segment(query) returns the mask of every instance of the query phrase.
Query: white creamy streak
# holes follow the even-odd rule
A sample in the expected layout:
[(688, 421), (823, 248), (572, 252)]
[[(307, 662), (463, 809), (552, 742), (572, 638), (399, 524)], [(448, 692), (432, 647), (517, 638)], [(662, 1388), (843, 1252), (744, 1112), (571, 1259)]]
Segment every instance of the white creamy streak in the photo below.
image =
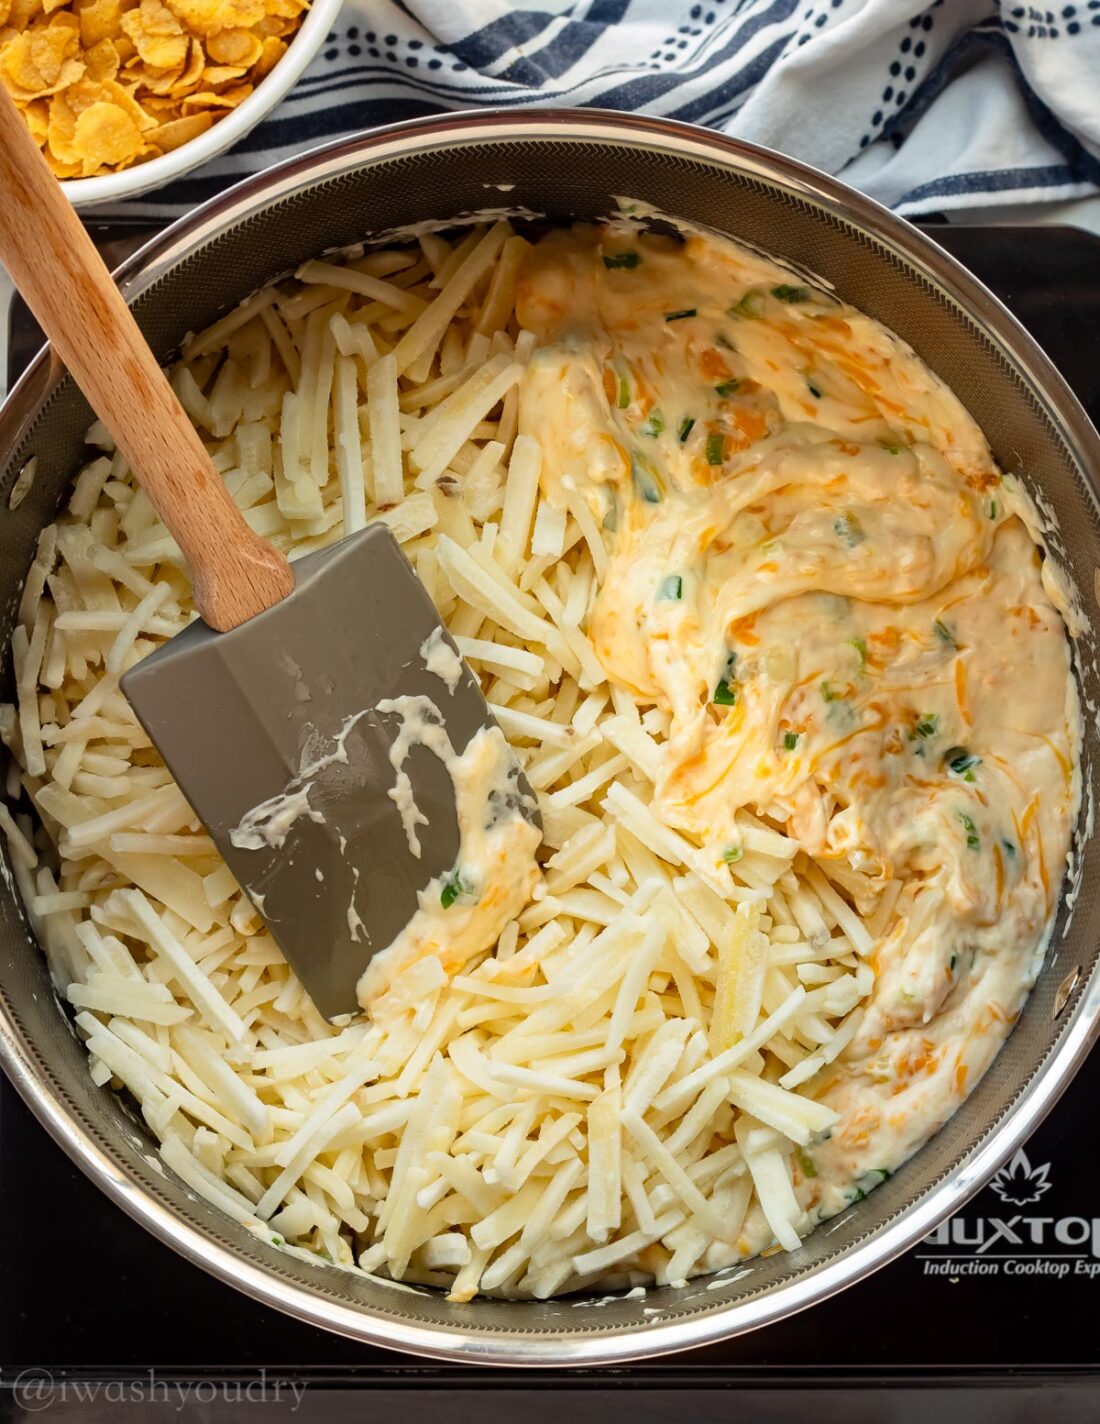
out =
[(390, 746), (389, 759), (395, 771), (395, 784), (387, 793), (398, 809), (411, 853), (419, 859), (422, 849), (416, 831), (417, 826), (427, 824), (427, 818), (416, 805), (410, 778), (404, 768), (404, 764), (414, 745), (421, 745), (432, 751), (448, 767), (455, 753), (443, 723), (443, 718), (436, 704), (427, 696), (403, 696), (380, 701), (375, 710), (398, 715), (401, 719), (399, 733)]
[(348, 764), (346, 742), (351, 730), (371, 709), (364, 709), (346, 718), (332, 741), (331, 750), (319, 752), (319, 746), (325, 739), (316, 730), (310, 734), (301, 753), (299, 771), (281, 791), (247, 811), (230, 833), (231, 844), (238, 849), (256, 850), (266, 847), (280, 849), (294, 824), (303, 816), (317, 823), (323, 822), (324, 814), (310, 803), (310, 795), (321, 772), (335, 763)]
[(442, 626), (435, 628), (424, 642), (419, 650), (428, 670), (443, 681), (449, 692), (453, 694), (457, 687), (463, 671), (463, 663), (461, 657), (448, 642)]

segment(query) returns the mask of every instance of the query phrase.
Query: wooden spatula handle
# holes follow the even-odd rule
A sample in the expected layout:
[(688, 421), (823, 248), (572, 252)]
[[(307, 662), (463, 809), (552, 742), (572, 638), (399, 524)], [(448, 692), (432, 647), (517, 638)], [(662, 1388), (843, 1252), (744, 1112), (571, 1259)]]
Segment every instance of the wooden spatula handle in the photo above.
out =
[(16, 107), (0, 83), (0, 258), (60, 357), (117, 442), (188, 563), (198, 609), (208, 624), (224, 632), (280, 601), (294, 586), (287, 560), (251, 530), (235, 505), (95, 248), (36, 147)]

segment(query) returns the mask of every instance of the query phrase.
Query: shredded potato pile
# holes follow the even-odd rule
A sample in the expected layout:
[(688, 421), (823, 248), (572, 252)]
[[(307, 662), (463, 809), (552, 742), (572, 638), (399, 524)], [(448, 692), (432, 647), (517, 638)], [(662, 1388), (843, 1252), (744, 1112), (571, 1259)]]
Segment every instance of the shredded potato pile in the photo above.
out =
[(295, 557), (379, 519), (392, 528), (476, 673), (539, 798), (546, 831), (539, 888), (491, 954), (448, 981), (436, 958), (413, 963), (365, 1016), (335, 1028), (319, 1016), (163, 766), (118, 688), (119, 675), (195, 616), (179, 552), (101, 426), (89, 438), (102, 452), (80, 473), (65, 513), (42, 534), (13, 639), (19, 700), (0, 711), (0, 730), (19, 763), (7, 790), (31, 798), (37, 818), (0, 808), (20, 886), (60, 991), (74, 1008), (96, 1083), (129, 1090), (160, 1144), (163, 1159), (190, 1187), (275, 1244), (380, 1276), (443, 1286), (455, 1301), (483, 1292), (544, 1297), (583, 1286), (675, 1282), (729, 1265), (775, 1242), (790, 1249), (814, 1223), (795, 1195), (837, 1113), (815, 1098), (816, 1075), (854, 1038), (875, 977), (865, 958), (883, 926), (860, 916), (786, 834), (741, 810), (739, 858), (719, 864), (650, 809), (669, 714), (610, 684), (585, 630), (605, 551), (594, 519), (553, 508), (540, 493), (540, 445), (517, 430), (518, 390), (533, 344), (514, 322), (514, 286), (529, 243), (503, 222), (335, 262), (309, 261), (294, 279), (255, 295), (187, 345), (171, 380), (252, 528)]

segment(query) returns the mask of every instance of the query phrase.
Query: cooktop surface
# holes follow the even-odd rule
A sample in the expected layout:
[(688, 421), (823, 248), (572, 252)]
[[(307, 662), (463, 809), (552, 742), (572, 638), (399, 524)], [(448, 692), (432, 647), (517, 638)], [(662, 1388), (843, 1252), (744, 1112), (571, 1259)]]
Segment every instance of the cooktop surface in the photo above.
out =
[[(966, 1209), (914, 1250), (850, 1290), (801, 1315), (723, 1344), (623, 1368), (562, 1373), (519, 1372), (439, 1365), (344, 1340), (262, 1307), (174, 1255), (116, 1208), (67, 1160), (0, 1076), (0, 1420), (49, 1411), (50, 1419), (156, 1419), (200, 1411), (205, 1419), (353, 1419), (367, 1406), (400, 1420), (435, 1410), (453, 1421), (524, 1413), (533, 1423), (560, 1417), (565, 1390), (574, 1421), (672, 1419), (686, 1409), (696, 1419), (784, 1419), (809, 1408), (817, 1420), (926, 1420), (946, 1412), (948, 1418), (1096, 1420), (1100, 1414), (1095, 1322), (1100, 1314), (1100, 1192), (1097, 1187), (1094, 1106), (1100, 1093), (1100, 1055), (1094, 1055), (1031, 1142)], [(1032, 331), (1076, 390), (1095, 422), (1100, 419), (1100, 238), (1069, 228), (934, 228), (932, 234), (984, 280)], [(14, 375), (39, 343), (25, 313), (13, 312), (10, 353)], [(137, 241), (135, 233), (95, 231), (115, 262)]]

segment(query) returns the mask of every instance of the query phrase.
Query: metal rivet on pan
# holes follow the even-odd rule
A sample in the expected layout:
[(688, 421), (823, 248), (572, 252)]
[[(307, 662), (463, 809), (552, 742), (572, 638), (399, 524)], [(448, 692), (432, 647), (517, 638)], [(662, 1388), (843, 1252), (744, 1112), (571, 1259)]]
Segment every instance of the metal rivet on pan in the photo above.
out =
[(1053, 1010), (1053, 1017), (1058, 1018), (1064, 1010), (1068, 1002), (1078, 985), (1081, 975), (1081, 967), (1077, 966), (1064, 979), (1056, 992)]
[(15, 511), (23, 501), (33, 485), (37, 470), (38, 456), (32, 456), (24, 465), (18, 474), (13, 484), (8, 497), (8, 506), (10, 511)]

